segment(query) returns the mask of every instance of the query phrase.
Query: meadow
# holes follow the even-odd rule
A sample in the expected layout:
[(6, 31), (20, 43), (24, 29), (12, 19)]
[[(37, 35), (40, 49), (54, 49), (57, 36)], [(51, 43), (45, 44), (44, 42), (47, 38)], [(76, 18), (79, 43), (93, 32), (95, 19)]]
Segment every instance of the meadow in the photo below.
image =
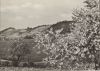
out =
[(48, 68), (50, 69), (46, 68), (33, 68), (21, 67), (0, 67), (0, 71), (100, 71), (100, 70), (66, 70), (56, 69), (52, 69)]
[(50, 69), (38, 68), (32, 68), (20, 67), (0, 67), (0, 71), (67, 71), (65, 70), (54, 69)]

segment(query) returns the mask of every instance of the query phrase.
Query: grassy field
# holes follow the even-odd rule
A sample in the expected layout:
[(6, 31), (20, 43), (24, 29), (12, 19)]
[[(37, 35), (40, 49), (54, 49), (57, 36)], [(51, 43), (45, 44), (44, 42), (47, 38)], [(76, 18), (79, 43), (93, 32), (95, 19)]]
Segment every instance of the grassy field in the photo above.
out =
[(65, 70), (52, 69), (46, 69), (34, 68), (27, 68), (17, 67), (13, 68), (15, 67), (0, 67), (0, 71), (67, 71)]
[(43, 69), (37, 68), (28, 68), (16, 67), (0, 67), (0, 71), (100, 71), (100, 70), (66, 70), (54, 69), (45, 69), (41, 68)]

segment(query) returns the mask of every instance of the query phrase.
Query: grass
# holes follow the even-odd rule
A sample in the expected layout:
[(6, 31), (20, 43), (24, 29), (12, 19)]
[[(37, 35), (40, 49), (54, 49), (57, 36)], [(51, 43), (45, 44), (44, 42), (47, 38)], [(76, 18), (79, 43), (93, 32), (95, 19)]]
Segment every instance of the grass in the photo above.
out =
[(33, 68), (21, 67), (0, 67), (0, 71), (100, 71), (100, 70), (66, 70), (54, 69), (41, 68)]
[(38, 68), (28, 68), (22, 67), (24, 68), (20, 67), (0, 67), (0, 71), (67, 71), (65, 70), (52, 69), (48, 69), (40, 68), (42, 69)]

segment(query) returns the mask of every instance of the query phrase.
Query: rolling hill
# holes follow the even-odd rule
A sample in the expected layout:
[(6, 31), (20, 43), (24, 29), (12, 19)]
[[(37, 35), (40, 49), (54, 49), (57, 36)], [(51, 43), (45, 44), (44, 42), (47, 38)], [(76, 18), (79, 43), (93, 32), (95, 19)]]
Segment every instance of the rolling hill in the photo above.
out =
[(57, 24), (49, 25), (43, 25), (32, 28), (29, 28), (29, 27), (25, 29), (17, 29), (10, 27), (5, 29), (1, 31), (0, 32), (0, 58), (8, 58), (10, 53), (9, 52), (9, 51), (11, 48), (14, 42), (15, 42), (20, 39), (21, 39), (20, 42), (21, 43), (26, 43), (30, 46), (27, 48), (31, 48), (32, 49), (32, 53), (29, 55), (25, 55), (27, 56), (23, 59), (26, 60), (29, 58), (27, 57), (31, 57), (31, 60), (35, 62), (43, 61), (42, 60), (42, 58), (46, 57), (46, 54), (42, 53), (40, 53), (43, 49), (43, 48), (39, 50), (37, 48), (33, 48), (37, 43), (34, 42), (34, 38), (29, 39), (24, 37), (29, 36), (34, 37), (34, 34), (40, 33), (41, 34), (42, 33), (47, 34), (43, 32), (46, 32), (51, 29), (52, 29), (54, 33), (55, 33), (60, 30), (61, 30), (60, 33), (61, 34), (70, 33), (71, 31), (71, 24), (75, 22), (71, 21), (62, 21), (60, 22), (55, 23)]
[(48, 25), (43, 25), (39, 26), (32, 28), (21, 29), (17, 29), (10, 27), (5, 29), (1, 31), (0, 32), (0, 39), (17, 39), (22, 38), (28, 35), (32, 35), (38, 33), (39, 33), (45, 30), (49, 27), (51, 26)]

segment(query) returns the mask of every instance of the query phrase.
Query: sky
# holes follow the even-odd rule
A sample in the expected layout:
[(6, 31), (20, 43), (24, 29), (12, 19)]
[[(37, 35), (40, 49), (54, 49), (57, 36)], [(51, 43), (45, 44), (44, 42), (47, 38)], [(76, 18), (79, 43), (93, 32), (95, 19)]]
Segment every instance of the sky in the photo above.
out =
[(19, 29), (29, 27), (35, 27), (39, 25), (44, 25), (53, 24), (60, 21), (67, 20), (72, 20), (71, 15), (72, 17), (72, 12), (73, 12), (72, 10), (76, 8), (80, 8), (84, 6), (83, 1), (85, 0), (0, 0), (0, 30), (10, 27), (18, 28)]

